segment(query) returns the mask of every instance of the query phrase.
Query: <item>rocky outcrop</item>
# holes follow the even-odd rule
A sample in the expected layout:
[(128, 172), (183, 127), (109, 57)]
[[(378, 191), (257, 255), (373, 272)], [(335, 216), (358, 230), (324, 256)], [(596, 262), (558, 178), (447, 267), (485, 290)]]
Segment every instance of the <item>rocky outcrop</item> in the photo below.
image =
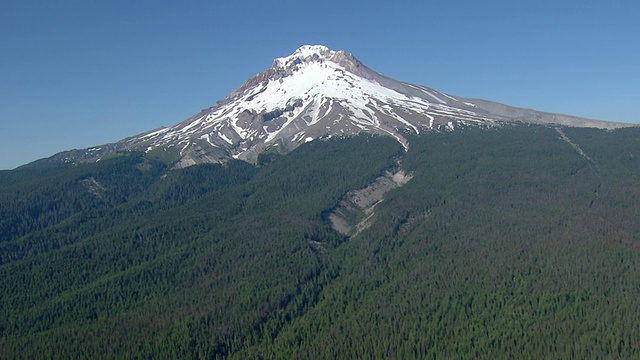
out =
[(379, 177), (365, 188), (352, 191), (348, 193), (344, 200), (340, 201), (334, 210), (330, 213), (328, 218), (333, 228), (342, 234), (354, 236), (371, 225), (375, 207), (378, 204), (382, 201), (386, 193), (407, 183), (412, 178), (412, 174), (406, 174), (402, 169), (394, 173), (389, 171), (383, 176)]

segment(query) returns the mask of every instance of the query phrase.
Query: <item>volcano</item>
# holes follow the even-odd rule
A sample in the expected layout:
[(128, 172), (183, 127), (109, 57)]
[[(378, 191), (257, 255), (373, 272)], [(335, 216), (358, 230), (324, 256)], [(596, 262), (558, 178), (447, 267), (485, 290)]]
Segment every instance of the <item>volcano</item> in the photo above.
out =
[(348, 52), (332, 50), (322, 45), (304, 45), (289, 56), (275, 59), (269, 69), (252, 77), (223, 100), (174, 126), (161, 128), (125, 139), (117, 143), (85, 150), (58, 154), (56, 158), (71, 161), (83, 159), (97, 159), (112, 151), (133, 150), (162, 153), (179, 168), (201, 163), (220, 163), (232, 158), (256, 162), (259, 154), (269, 151), (283, 153), (291, 151), (301, 144), (317, 139), (356, 135), (363, 132), (394, 137), (406, 148), (410, 145), (405, 137), (407, 133), (417, 134), (433, 131), (450, 131), (462, 126), (493, 127), (515, 122), (612, 129), (629, 125), (512, 107), (491, 101), (463, 98), (446, 94), (427, 87), (394, 80), (370, 69)]

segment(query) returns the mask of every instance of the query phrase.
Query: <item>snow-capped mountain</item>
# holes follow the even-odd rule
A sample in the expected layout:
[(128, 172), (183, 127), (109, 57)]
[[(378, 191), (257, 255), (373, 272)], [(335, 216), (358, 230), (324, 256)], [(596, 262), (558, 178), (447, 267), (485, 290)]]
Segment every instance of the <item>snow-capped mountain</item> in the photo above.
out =
[(391, 136), (407, 147), (406, 132), (418, 133), (456, 128), (460, 125), (494, 126), (509, 121), (518, 121), (607, 128), (621, 127), (625, 125), (516, 108), (488, 101), (465, 99), (448, 95), (426, 87), (393, 80), (370, 69), (346, 51), (334, 51), (324, 46), (301, 46), (290, 56), (275, 59), (271, 68), (251, 78), (226, 98), (215, 105), (174, 126), (163, 128), (129, 138), (112, 145), (92, 149), (84, 156), (97, 157), (112, 150), (133, 149), (171, 151), (179, 157), (178, 167), (207, 162), (219, 162), (231, 158), (255, 161), (260, 153), (270, 149), (287, 152), (301, 144), (315, 139), (366, 132)]

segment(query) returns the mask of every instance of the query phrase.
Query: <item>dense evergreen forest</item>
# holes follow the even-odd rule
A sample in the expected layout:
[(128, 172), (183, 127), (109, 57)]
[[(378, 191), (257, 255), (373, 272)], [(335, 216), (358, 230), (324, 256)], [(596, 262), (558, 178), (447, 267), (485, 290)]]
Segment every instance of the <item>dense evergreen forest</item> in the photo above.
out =
[[(240, 161), (175, 169), (152, 154), (125, 152), (96, 163), (34, 167), (0, 172), (0, 358), (421, 358), (512, 358), (525, 359), (640, 358), (640, 184), (640, 129), (605, 130), (518, 125), (489, 129), (471, 127), (449, 132), (407, 135), (410, 145), (407, 153), (393, 138), (366, 136), (308, 142), (289, 154), (262, 156), (256, 166)], [(390, 191), (375, 208), (370, 227), (349, 238), (333, 230), (326, 216), (350, 191), (362, 188), (387, 171), (399, 168), (414, 176), (406, 185)]]

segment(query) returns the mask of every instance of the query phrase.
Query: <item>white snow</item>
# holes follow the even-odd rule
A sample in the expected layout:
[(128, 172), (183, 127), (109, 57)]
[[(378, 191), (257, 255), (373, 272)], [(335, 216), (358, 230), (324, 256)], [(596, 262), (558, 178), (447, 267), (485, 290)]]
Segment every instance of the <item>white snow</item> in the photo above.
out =
[(233, 144), (233, 141), (227, 137), (222, 133), (218, 131), (217, 134), (217, 135), (225, 141), (230, 144)]
[(295, 134), (292, 139), (295, 142), (299, 142), (301, 138), (306, 134), (304, 133), (306, 132), (302, 131)]
[(459, 100), (449, 95), (442, 93), (441, 93), (442, 95), (454, 101), (458, 101)]
[(205, 133), (199, 138), (204, 139), (209, 143), (209, 144), (215, 147), (218, 147), (211, 139), (210, 133)]
[(163, 128), (156, 131), (154, 131), (142, 136), (144, 138), (148, 138), (165, 133), (169, 131), (171, 129), (169, 128)]
[[(251, 92), (235, 104), (236, 113), (251, 109), (258, 112), (267, 112), (286, 108), (290, 99), (301, 99), (305, 105), (295, 108), (291, 114), (286, 114), (287, 120), (279, 129), (270, 133), (266, 141), (271, 141), (277, 137), (281, 130), (287, 127), (302, 111), (308, 107), (311, 120), (307, 125), (311, 126), (321, 120), (324, 115), (329, 113), (336, 102), (353, 114), (352, 120), (361, 128), (377, 127), (381, 124), (372, 111), (366, 109), (371, 106), (419, 133), (418, 128), (393, 111), (388, 104), (415, 109), (420, 113), (425, 113), (429, 110), (431, 103), (425, 99), (408, 96), (383, 86), (374, 81), (364, 79), (344, 70), (341, 66), (331, 61), (300, 63), (297, 70), (291, 75), (275, 81), (269, 82), (264, 90), (259, 93)], [(277, 59), (282, 63), (297, 55), (305, 57), (318, 52), (327, 51), (325, 47), (315, 47), (311, 46), (299, 48), (291, 57)], [(415, 87), (440, 103), (446, 103), (433, 94), (422, 89)], [(245, 137), (241, 130), (232, 121), (231, 124), (241, 137)], [(322, 106), (328, 99), (331, 106), (324, 112)]]
[(295, 51), (292, 55), (285, 57), (275, 59), (275, 62), (281, 66), (283, 66), (290, 61), (298, 58), (303, 59), (307, 57), (312, 56), (315, 54), (334, 54), (335, 52), (331, 50), (327, 47), (322, 45), (303, 45)]
[(245, 129), (240, 126), (238, 126), (236, 121), (231, 120), (227, 123), (231, 126), (235, 133), (239, 135), (243, 140), (247, 138), (247, 133), (246, 129)]
[(441, 99), (433, 93), (424, 88), (412, 85), (413, 84), (405, 84), (408, 86), (421, 91), (422, 92), (433, 99), (442, 104), (446, 104), (446, 102), (445, 101)]
[(315, 99), (312, 103), (312, 110), (310, 115), (311, 119), (311, 120), (308, 124), (309, 126), (313, 125), (319, 121), (323, 117), (319, 116), (320, 112), (321, 102)]
[(189, 147), (190, 143), (191, 142), (187, 142), (181, 150), (180, 153), (181, 157), (182, 156), (184, 151)]

